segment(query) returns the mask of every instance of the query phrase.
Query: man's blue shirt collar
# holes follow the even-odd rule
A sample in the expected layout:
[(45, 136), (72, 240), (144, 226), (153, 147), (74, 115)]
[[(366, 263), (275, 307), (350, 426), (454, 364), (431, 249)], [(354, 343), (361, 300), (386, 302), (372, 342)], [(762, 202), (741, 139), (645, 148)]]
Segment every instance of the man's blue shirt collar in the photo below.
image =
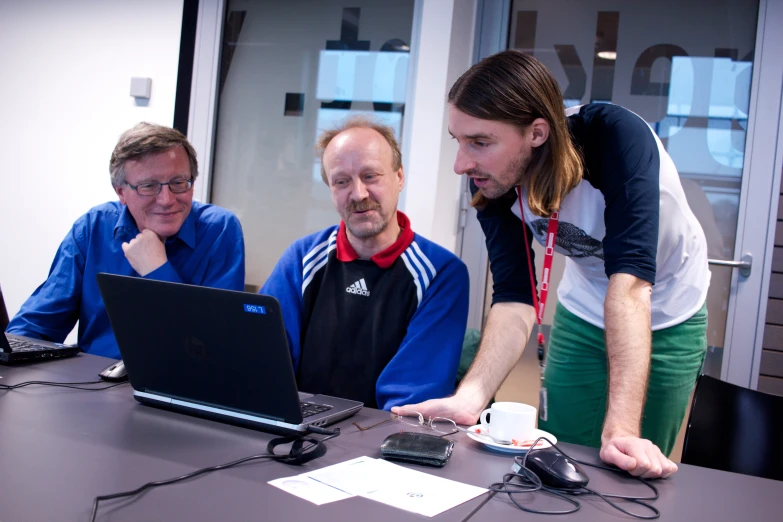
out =
[(119, 230), (121, 229), (125, 230), (127, 235), (132, 239), (139, 233), (136, 223), (126, 205), (122, 205), (122, 209), (119, 217), (113, 231), (113, 237), (116, 238)]

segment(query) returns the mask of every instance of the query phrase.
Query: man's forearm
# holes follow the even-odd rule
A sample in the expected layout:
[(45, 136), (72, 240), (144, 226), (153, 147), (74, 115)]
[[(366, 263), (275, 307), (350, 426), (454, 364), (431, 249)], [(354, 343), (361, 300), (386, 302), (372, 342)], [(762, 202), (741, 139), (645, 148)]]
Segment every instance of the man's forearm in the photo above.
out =
[(457, 393), (468, 402), (473, 413), (479, 413), (487, 404), (520, 357), (529, 338), (535, 319), (534, 307), (520, 303), (499, 303), (494, 305), (490, 311), (482, 336), (481, 343), (477, 354)]
[(609, 392), (602, 439), (607, 440), (614, 436), (625, 435), (640, 436), (642, 415), (646, 393), (651, 357), (651, 284), (628, 274), (615, 274), (610, 279), (605, 305), (606, 348), (608, 363)]

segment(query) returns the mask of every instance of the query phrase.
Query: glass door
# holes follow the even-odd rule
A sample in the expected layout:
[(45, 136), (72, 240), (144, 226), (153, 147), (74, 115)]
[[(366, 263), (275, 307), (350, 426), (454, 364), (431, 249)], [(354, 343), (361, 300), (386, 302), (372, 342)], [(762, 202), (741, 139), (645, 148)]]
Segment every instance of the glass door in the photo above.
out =
[(366, 114), (394, 128), (401, 142), (415, 0), (388, 2), (380, 0), (363, 0), (347, 3), (336, 0), (226, 0), (222, 24), (222, 45), (220, 55), (210, 201), (234, 211), (242, 220), (246, 249), (246, 282), (253, 287), (262, 285), (285, 249), (298, 238), (339, 222), (329, 191), (321, 178), (320, 161), (314, 150), (317, 135), (353, 114)]
[[(704, 372), (746, 386), (753, 384), (754, 336), (742, 343), (730, 342), (739, 336), (745, 322), (756, 326), (768, 228), (752, 230), (745, 226), (750, 213), (767, 212), (763, 223), (769, 222), (769, 196), (759, 204), (748, 202), (752, 194), (771, 194), (778, 125), (775, 115), (757, 109), (763, 102), (768, 109), (780, 108), (780, 82), (773, 77), (782, 64), (768, 52), (760, 62), (762, 45), (772, 50), (777, 42), (761, 29), (780, 23), (781, 9), (762, 0), (623, 1), (517, 0), (510, 2), (486, 2), (485, 19), (507, 17), (509, 29), (507, 46), (532, 54), (552, 71), (560, 84), (567, 107), (592, 102), (609, 102), (624, 106), (643, 117), (657, 133), (678, 168), (688, 201), (706, 233), (712, 278), (707, 300), (709, 349)], [(477, 236), (475, 219), (466, 219), (462, 252), (473, 251)], [(472, 277), (486, 278), (486, 266), (467, 259)], [(743, 293), (750, 304), (756, 297), (755, 309), (738, 308)], [(490, 45), (478, 53), (477, 59), (497, 51)], [(771, 141), (764, 139), (764, 131), (773, 132)], [(771, 80), (764, 79), (764, 69), (772, 72)], [(729, 362), (735, 362), (733, 375)]]

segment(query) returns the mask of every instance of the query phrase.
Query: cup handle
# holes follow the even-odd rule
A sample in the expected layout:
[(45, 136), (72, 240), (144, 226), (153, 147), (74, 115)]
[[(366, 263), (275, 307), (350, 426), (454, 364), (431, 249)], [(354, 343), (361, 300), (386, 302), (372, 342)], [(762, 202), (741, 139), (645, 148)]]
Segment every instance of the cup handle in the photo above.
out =
[(481, 413), (480, 418), (480, 424), (483, 426), (489, 426), (489, 424), (487, 420), (487, 416), (491, 411), (491, 409), (486, 409)]

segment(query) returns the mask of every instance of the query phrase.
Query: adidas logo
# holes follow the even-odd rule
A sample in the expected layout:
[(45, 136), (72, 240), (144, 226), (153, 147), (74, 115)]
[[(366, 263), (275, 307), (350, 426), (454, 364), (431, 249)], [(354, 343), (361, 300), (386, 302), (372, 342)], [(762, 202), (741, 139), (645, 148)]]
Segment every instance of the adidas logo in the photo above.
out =
[(370, 293), (367, 288), (364, 278), (362, 278), (346, 288), (346, 292), (358, 295), (369, 297)]

